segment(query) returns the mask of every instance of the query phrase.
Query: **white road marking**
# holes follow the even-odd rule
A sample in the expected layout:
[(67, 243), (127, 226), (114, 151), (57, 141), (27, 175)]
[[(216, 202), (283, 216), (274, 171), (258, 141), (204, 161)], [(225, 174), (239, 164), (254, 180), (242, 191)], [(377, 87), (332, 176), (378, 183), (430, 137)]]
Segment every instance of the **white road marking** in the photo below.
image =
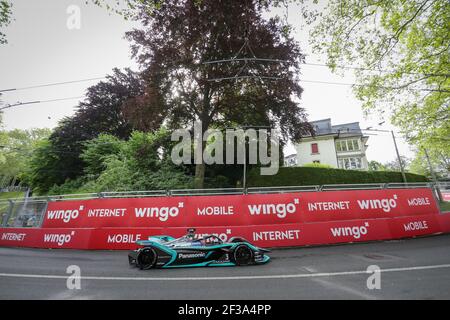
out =
[[(344, 276), (347, 275), (368, 274), (367, 270), (361, 271), (350, 271), (321, 273), (299, 274), (273, 275), (249, 276), (237, 276), (215, 277), (116, 277), (94, 276), (81, 276), (81, 280), (102, 280), (125, 281), (197, 281), (220, 280), (248, 280), (271, 279), (307, 278), (322, 277)], [(407, 271), (428, 270), (435, 269), (450, 268), (450, 264), (443, 264), (439, 265), (434, 265), (410, 267), (405, 267), (381, 269), (380, 272), (398, 272)], [(23, 278), (55, 279), (67, 279), (67, 276), (59, 275), (21, 274), (9, 273), (0, 273), (0, 277)]]

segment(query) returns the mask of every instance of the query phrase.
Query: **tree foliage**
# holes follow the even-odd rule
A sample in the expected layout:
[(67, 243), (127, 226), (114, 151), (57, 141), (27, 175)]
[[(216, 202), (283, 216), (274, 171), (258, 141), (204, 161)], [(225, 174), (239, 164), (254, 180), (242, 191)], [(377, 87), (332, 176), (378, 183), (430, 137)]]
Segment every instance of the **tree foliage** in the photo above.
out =
[(65, 180), (64, 176), (71, 168), (65, 168), (63, 173), (60, 168), (62, 167), (60, 155), (49, 140), (47, 139), (42, 141), (37, 144), (36, 148), (28, 160), (23, 176), (23, 178), (27, 185), (31, 186), (33, 190), (39, 194), (45, 194), (54, 184), (62, 184)]
[(50, 137), (50, 142), (53, 150), (61, 161), (55, 164), (60, 172), (60, 176), (55, 183), (63, 182), (67, 179), (74, 179), (83, 174), (84, 166), (83, 160), (80, 156), (85, 147), (83, 146), (85, 142), (95, 138), (101, 133), (109, 134), (122, 139), (128, 138), (132, 130), (132, 127), (125, 117), (122, 111), (122, 105), (128, 100), (143, 93), (143, 87), (140, 75), (128, 69), (121, 71), (118, 69), (114, 69), (113, 74), (107, 77), (106, 81), (102, 81), (92, 87), (88, 88), (85, 101), (80, 103), (77, 110), (73, 116), (64, 118), (55, 129)]
[(8, 43), (7, 42), (6, 36), (1, 30), (2, 29), (7, 26), (11, 22), (12, 12), (12, 2), (10, 1), (4, 0), (0, 0), (0, 46), (2, 44)]
[(87, 141), (84, 145), (84, 149), (80, 157), (84, 163), (84, 173), (88, 175), (97, 175), (106, 169), (106, 161), (109, 157), (119, 155), (123, 150), (124, 146), (124, 141), (119, 139), (115, 136), (101, 133), (97, 138)]
[(426, 147), (434, 152), (439, 150), (448, 160), (450, 156), (450, 124), (449, 120), (450, 84), (450, 2), (446, 0), (415, 0), (409, 1), (397, 0), (387, 1), (365, 0), (329, 0), (325, 10), (314, 16), (315, 25), (311, 34), (311, 41), (316, 52), (326, 54), (329, 66), (335, 71), (343, 71), (342, 67), (354, 67), (357, 85), (353, 87), (356, 95), (362, 101), (365, 112), (378, 112), (384, 116), (390, 114), (392, 123), (401, 129), (409, 141), (419, 147)]
[[(383, 170), (400, 172), (401, 171), (401, 167), (398, 159), (395, 159), (395, 160), (385, 163), (382, 168)], [(400, 156), (400, 160), (403, 168), (404, 168), (405, 171), (409, 171), (408, 169), (411, 162), (411, 159), (408, 158), (404, 156)]]
[[(200, 1), (182, 0), (166, 0), (159, 3), (158, 8), (149, 12), (147, 5), (139, 6), (140, 10), (137, 17), (145, 27), (127, 33), (127, 38), (133, 42), (132, 49), (133, 55), (145, 71), (144, 76), (147, 84), (146, 93), (141, 99), (141, 106), (150, 122), (147, 127), (155, 127), (164, 121), (171, 128), (189, 127), (195, 121), (202, 121), (204, 132), (213, 125), (229, 126), (238, 124), (253, 125), (264, 125), (280, 129), (283, 138), (297, 140), (306, 132), (310, 130), (304, 111), (297, 103), (303, 89), (298, 85), (299, 68), (303, 58), (299, 46), (288, 33), (284, 32), (284, 26), (278, 18), (263, 19), (262, 14), (271, 1), (254, 1), (204, 0)], [(239, 58), (249, 58), (254, 57), (247, 46), (240, 52), (247, 38), (250, 46), (258, 58), (275, 59), (283, 60), (285, 63), (271, 63), (233, 62), (221, 64), (204, 64), (208, 61), (228, 59), (240, 54)], [(204, 164), (197, 166), (196, 175), (199, 187), (203, 186)], [(214, 81), (214, 79), (232, 77), (238, 74), (242, 77), (236, 80)], [(280, 78), (277, 80), (263, 80), (253, 75)]]
[(383, 164), (377, 161), (373, 160), (368, 162), (368, 170), (371, 171), (386, 171), (387, 169), (387, 167)]
[[(178, 167), (172, 164), (168, 150), (170, 139), (169, 132), (163, 128), (153, 133), (133, 132), (128, 140), (121, 140), (114, 136), (103, 134), (85, 144), (86, 148), (80, 157), (85, 161), (85, 174), (74, 179), (68, 179), (63, 183), (48, 186), (47, 181), (40, 185), (41, 181), (33, 181), (37, 191), (53, 194), (60, 194), (78, 192), (96, 192), (142, 190), (156, 190), (192, 187), (192, 179), (183, 167)], [(43, 164), (51, 164), (52, 158), (48, 159), (41, 159)], [(34, 167), (34, 171), (39, 173), (39, 168)], [(37, 165), (37, 160), (32, 162)]]
[(430, 178), (433, 178), (433, 173), (437, 179), (446, 179), (450, 178), (449, 171), (450, 173), (450, 159), (444, 156), (444, 154), (438, 150), (427, 150), (429, 161), (426, 156), (425, 149), (421, 148), (416, 151), (415, 156), (412, 160), (409, 167), (410, 172), (419, 174), (424, 175)]
[(17, 178), (22, 179), (22, 174), (26, 168), (28, 159), (41, 141), (49, 136), (51, 131), (45, 128), (43, 129), (33, 129), (25, 130), (17, 129), (9, 131), (0, 131), (0, 177)]

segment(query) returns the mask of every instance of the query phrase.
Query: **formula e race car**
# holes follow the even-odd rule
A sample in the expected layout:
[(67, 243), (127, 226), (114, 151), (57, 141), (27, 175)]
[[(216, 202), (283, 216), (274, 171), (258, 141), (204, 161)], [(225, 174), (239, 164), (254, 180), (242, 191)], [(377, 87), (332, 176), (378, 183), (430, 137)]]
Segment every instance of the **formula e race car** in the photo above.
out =
[(239, 266), (261, 264), (267, 263), (270, 259), (265, 253), (270, 251), (269, 250), (256, 247), (244, 239), (239, 237), (232, 237), (228, 242), (224, 242), (218, 237), (214, 235), (208, 235), (198, 238), (195, 234), (195, 229), (188, 229), (188, 233), (184, 236), (176, 239), (170, 236), (151, 236), (146, 240), (142, 240), (135, 242), (141, 247), (136, 250), (130, 251), (128, 255), (129, 264), (145, 270), (153, 268), (197, 267), (198, 266)]

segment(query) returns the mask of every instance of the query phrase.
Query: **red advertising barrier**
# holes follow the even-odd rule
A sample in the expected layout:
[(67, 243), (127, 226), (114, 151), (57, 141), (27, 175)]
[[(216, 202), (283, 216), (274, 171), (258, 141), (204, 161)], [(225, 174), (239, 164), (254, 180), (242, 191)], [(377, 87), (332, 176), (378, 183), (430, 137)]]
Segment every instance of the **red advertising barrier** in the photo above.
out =
[(188, 217), (186, 205), (186, 197), (154, 197), (150, 198), (99, 199), (92, 200), (76, 201), (49, 202), (42, 226), (44, 228), (65, 228), (69, 227), (73, 228), (94, 227), (150, 227), (179, 226), (186, 225), (186, 218)]
[(392, 238), (402, 238), (420, 236), (424, 235), (437, 233), (442, 231), (440, 224), (438, 220), (437, 215), (428, 215), (424, 216), (405, 217), (390, 219), (389, 222), (389, 226)]
[(449, 213), (437, 215), (437, 218), (442, 232), (445, 233), (450, 233), (450, 211)]
[(213, 196), (161, 197), (123, 199), (102, 199), (75, 201), (49, 202), (42, 228), (62, 228), (145, 227), (175, 227), (232, 225), (237, 226), (296, 223), (322, 222), (361, 219), (373, 219), (432, 214), (439, 212), (430, 189), (421, 189), (336, 191), (274, 194), (232, 195)]
[(149, 236), (156, 235), (161, 235), (165, 234), (163, 228), (103, 228), (94, 230), (92, 235), (90, 244), (89, 249), (110, 249), (117, 250), (132, 249), (136, 248), (135, 242), (139, 240), (146, 240)]
[[(195, 226), (199, 237), (205, 234), (215, 234), (225, 242), (234, 236), (240, 236), (261, 247), (283, 247), (332, 244), (406, 238), (432, 234), (450, 232), (450, 214), (432, 215), (408, 217), (341, 221), (331, 222), (304, 223), (266, 225), (234, 226), (219, 226), (215, 227)], [(147, 238), (152, 235), (170, 235), (178, 238), (186, 233), (186, 228), (176, 227), (178, 228), (103, 228), (99, 229), (13, 228), (6, 228), (0, 229), (0, 246), (19, 247), (81, 249), (100, 250), (123, 250), (136, 248), (135, 241)]]
[(450, 202), (450, 192), (441, 192), (443, 200), (443, 201)]
[(225, 242), (234, 236), (240, 236), (261, 247), (281, 247), (330, 244), (405, 238), (445, 232), (450, 232), (450, 214), (440, 214), (430, 189), (372, 190), (316, 192), (217, 196), (166, 197), (122, 199), (97, 199), (93, 200), (53, 202), (49, 203), (42, 228), (0, 228), (0, 246), (16, 246), (21, 247), (122, 250), (136, 248), (135, 242), (153, 235), (169, 235), (176, 237), (184, 235), (187, 227), (195, 227), (197, 235), (215, 234)]
[(17, 247), (53, 248), (78, 249), (91, 249), (90, 242), (92, 233), (94, 229), (55, 229), (27, 228), (2, 228), (0, 231), (0, 246)]

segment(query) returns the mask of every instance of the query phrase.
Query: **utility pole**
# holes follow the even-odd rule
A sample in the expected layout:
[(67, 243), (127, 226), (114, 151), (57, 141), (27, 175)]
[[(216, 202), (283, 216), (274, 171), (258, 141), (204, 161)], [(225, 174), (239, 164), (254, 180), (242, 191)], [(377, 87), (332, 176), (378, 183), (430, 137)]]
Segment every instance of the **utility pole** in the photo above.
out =
[(246, 140), (244, 136), (244, 160), (243, 177), (243, 188), (245, 191), (246, 185), (246, 158), (247, 160), (246, 152), (247, 154), (246, 148), (247, 150), (246, 145)]
[(429, 157), (427, 150), (424, 147), (423, 149), (430, 169), (430, 171), (436, 189), (439, 201), (443, 201), (441, 192), (440, 191), (437, 181), (436, 175), (435, 174), (430, 160)]
[(400, 168), (402, 176), (403, 182), (406, 183), (407, 183), (407, 181), (403, 165), (398, 149), (395, 136), (393, 130), (374, 129), (370, 129), (372, 128), (370, 127), (367, 128), (362, 130), (366, 131), (383, 132), (389, 133), (387, 132), (390, 132), (391, 133), (395, 148), (396, 153)]
[(407, 181), (403, 166), (400, 155), (398, 149), (395, 137), (393, 130), (391, 130), (391, 132), (395, 148), (396, 152), (400, 167), (402, 176), (404, 183), (407, 183)]

